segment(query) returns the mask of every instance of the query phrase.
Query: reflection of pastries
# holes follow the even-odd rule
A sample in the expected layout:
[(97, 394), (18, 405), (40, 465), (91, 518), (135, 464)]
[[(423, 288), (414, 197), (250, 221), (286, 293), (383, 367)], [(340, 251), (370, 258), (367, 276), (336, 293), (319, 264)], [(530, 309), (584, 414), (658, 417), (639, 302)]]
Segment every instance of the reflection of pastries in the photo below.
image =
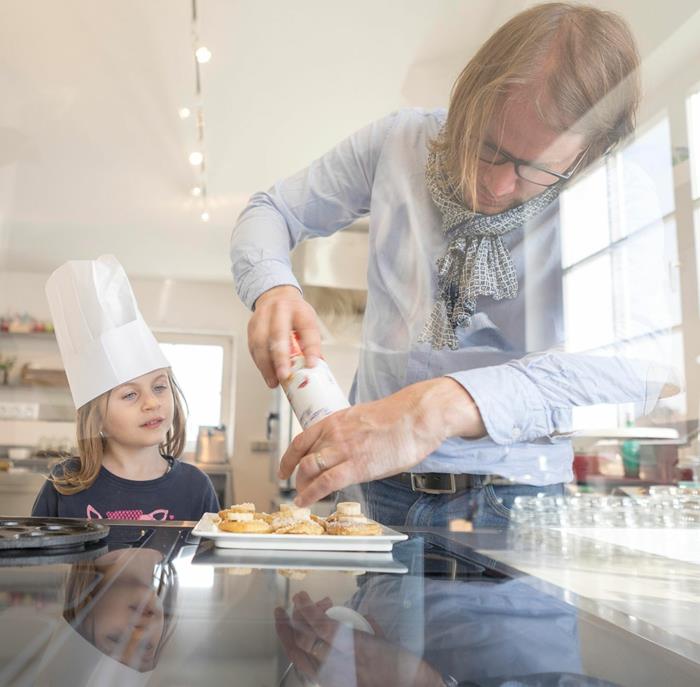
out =
[(269, 533), (271, 529), (270, 525), (263, 520), (254, 518), (254, 514), (250, 512), (233, 512), (229, 511), (226, 515), (226, 519), (222, 519), (218, 525), (221, 530), (229, 532), (240, 533)]
[(226, 570), (227, 574), (234, 576), (244, 576), (252, 574), (254, 568), (242, 567), (228, 567)]
[(283, 576), (293, 580), (300, 580), (304, 579), (307, 575), (308, 571), (300, 569), (278, 569), (278, 573)]
[(352, 519), (340, 518), (327, 523), (326, 531), (329, 535), (350, 536), (372, 536), (379, 535), (383, 532), (381, 526), (377, 523), (360, 516), (363, 521), (360, 521), (356, 516)]
[(306, 520), (300, 520), (290, 524), (274, 529), (275, 534), (292, 534), (315, 535), (321, 535), (325, 533), (324, 527), (318, 523), (310, 519)]

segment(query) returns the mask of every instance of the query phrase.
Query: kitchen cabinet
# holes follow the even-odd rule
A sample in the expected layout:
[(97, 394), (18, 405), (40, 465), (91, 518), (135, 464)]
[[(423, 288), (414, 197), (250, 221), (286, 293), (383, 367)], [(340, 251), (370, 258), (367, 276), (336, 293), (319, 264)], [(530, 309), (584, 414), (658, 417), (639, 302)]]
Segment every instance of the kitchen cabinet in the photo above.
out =
[(54, 385), (48, 384), (28, 384), (22, 382), (21, 372), (24, 365), (32, 365), (36, 369), (51, 371), (46, 379), (58, 379), (62, 370), (62, 362), (54, 333), (15, 333), (1, 332), (0, 337), (0, 355), (16, 357), (16, 361), (10, 375), (8, 384), (0, 384), (0, 456), (7, 454), (7, 450), (12, 447), (29, 447), (33, 453), (39, 449), (58, 449), (69, 450), (75, 445), (75, 411), (67, 384)]

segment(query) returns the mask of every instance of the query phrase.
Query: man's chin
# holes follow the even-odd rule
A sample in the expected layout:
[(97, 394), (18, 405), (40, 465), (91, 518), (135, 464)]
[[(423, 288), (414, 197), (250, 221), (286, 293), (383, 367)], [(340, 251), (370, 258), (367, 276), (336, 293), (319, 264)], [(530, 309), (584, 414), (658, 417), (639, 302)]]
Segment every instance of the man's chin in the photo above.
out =
[(506, 203), (498, 202), (500, 203), (494, 203), (484, 202), (480, 204), (479, 210), (482, 214), (491, 215), (496, 215), (516, 207), (524, 202), (520, 200), (514, 200)]

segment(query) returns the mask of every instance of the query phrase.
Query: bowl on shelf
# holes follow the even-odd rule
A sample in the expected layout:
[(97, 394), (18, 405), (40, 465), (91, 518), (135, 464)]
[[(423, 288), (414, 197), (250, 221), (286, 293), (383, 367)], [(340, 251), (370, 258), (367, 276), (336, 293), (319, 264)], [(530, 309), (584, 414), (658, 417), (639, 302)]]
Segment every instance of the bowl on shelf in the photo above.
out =
[(27, 447), (10, 447), (8, 450), (8, 458), (12, 460), (20, 460), (30, 458), (32, 454), (32, 449)]

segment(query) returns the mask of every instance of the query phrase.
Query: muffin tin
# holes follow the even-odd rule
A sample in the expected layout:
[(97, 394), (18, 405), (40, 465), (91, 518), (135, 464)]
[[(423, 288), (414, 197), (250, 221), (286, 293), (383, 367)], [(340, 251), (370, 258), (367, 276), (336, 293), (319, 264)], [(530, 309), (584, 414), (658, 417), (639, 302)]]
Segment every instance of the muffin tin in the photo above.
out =
[(83, 547), (88, 543), (100, 540), (107, 536), (109, 532), (109, 527), (96, 521), (64, 518), (11, 518), (5, 517), (0, 519), (0, 557), (4, 552), (19, 549), (37, 549), (78, 548)]

